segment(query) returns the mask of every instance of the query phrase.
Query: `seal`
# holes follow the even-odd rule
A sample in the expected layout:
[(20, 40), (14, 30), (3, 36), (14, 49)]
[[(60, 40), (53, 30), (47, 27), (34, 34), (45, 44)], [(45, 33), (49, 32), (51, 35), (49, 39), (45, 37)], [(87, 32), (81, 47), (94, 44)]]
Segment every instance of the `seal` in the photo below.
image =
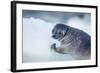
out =
[(70, 54), (76, 59), (82, 60), (85, 59), (90, 59), (91, 55), (91, 39), (90, 35), (89, 35), (85, 32), (81, 30), (64, 24), (56, 24), (53, 29), (52, 32), (52, 38), (57, 40), (60, 42), (60, 46), (58, 46), (57, 48), (56, 43), (54, 43), (51, 45), (51, 49), (52, 49), (56, 52), (57, 52), (61, 54)]

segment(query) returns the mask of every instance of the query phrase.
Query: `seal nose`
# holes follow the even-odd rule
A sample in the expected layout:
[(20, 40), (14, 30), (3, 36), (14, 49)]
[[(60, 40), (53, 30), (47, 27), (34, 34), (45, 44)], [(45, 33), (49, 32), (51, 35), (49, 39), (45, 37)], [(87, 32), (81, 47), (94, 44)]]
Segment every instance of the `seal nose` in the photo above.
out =
[(54, 38), (55, 38), (55, 35), (51, 36)]

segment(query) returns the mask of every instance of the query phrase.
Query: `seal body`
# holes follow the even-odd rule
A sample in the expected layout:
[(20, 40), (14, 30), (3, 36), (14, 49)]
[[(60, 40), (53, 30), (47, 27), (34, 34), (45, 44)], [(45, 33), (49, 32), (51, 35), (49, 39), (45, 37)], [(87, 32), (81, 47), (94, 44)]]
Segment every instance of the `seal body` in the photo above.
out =
[[(62, 24), (57, 24), (54, 28), (53, 30), (57, 30), (52, 32), (54, 34), (53, 37), (53, 38), (58, 40), (58, 42), (59, 40), (61, 45), (57, 47), (56, 48), (56, 44), (55, 43), (51, 45), (51, 48), (55, 49), (53, 50), (61, 54), (70, 54), (76, 59), (80, 59), (78, 60), (85, 59), (90, 59), (91, 51), (91, 39), (90, 35), (89, 35), (83, 31), (69, 26)], [(64, 28), (64, 29), (61, 27), (62, 25)], [(56, 32), (60, 32), (60, 34), (59, 34)], [(55, 31), (56, 33), (54, 33)], [(61, 34), (62, 32), (62, 36)], [(60, 37), (57, 37), (58, 36)]]

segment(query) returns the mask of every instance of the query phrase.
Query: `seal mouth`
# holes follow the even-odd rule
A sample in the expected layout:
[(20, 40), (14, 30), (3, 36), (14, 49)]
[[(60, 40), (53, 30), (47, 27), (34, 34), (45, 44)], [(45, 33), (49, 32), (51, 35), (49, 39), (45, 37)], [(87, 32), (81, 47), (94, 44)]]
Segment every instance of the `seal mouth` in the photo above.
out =
[(59, 38), (58, 41), (60, 41), (64, 38)]

